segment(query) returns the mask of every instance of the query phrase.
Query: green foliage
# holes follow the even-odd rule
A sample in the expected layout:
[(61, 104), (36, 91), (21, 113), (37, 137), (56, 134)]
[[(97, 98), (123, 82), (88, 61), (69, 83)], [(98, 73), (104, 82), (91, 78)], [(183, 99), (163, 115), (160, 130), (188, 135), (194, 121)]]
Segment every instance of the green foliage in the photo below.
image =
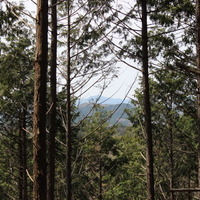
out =
[[(104, 199), (106, 189), (110, 184), (112, 176), (111, 175), (114, 171), (116, 167), (115, 164), (115, 156), (117, 155), (116, 144), (115, 138), (113, 136), (115, 133), (115, 129), (108, 126), (106, 119), (107, 115), (101, 112), (97, 112), (91, 117), (85, 119), (81, 127), (79, 135), (79, 140), (77, 152), (75, 161), (74, 166), (75, 166), (74, 173), (74, 177), (76, 177), (73, 182), (75, 194), (74, 192), (75, 199), (81, 199), (98, 198), (101, 193)], [(100, 187), (102, 187), (102, 191), (100, 191)]]
[[(194, 156), (197, 155), (197, 130), (193, 127), (196, 127), (196, 115), (195, 100), (196, 102), (195, 87), (196, 83), (193, 76), (189, 77), (187, 73), (168, 70), (160, 69), (161, 70), (156, 69), (155, 72), (153, 71), (154, 76), (150, 80), (151, 107), (152, 111), (153, 138), (154, 144), (154, 159), (155, 181), (156, 198), (161, 199), (170, 197), (170, 180), (173, 176), (174, 183), (173, 187), (177, 188), (182, 187), (188, 187), (188, 185), (195, 187), (196, 182), (197, 164), (197, 157)], [(141, 138), (145, 138), (143, 133), (144, 125), (142, 92), (142, 87), (136, 91), (135, 98), (133, 101), (134, 106), (134, 110), (128, 110), (129, 119), (132, 123), (137, 135)], [(173, 159), (173, 163), (171, 163), (171, 159)], [(180, 200), (182, 198), (180, 194)], [(183, 199), (185, 198), (184, 194)]]
[[(16, 3), (5, 2), (1, 2), (0, 16), (0, 36), (5, 36), (9, 39), (10, 39), (17, 36), (18, 35), (23, 34), (23, 29), (19, 29), (19, 26), (24, 24), (22, 23), (24, 22), (19, 21), (18, 18), (20, 16), (23, 9), (24, 8), (22, 4), (18, 5), (14, 4)], [(12, 27), (12, 28), (9, 27), (13, 26)], [(26, 29), (25, 26), (24, 28)]]
[[(194, 48), (195, 44), (194, 2), (187, 0), (156, 0), (148, 0), (148, 17), (152, 23), (149, 27), (149, 58), (151, 65), (150, 89), (152, 106), (152, 118), (155, 162), (155, 177), (156, 199), (169, 199), (170, 193), (170, 180), (173, 175), (174, 187), (196, 187), (197, 178), (197, 159), (196, 110), (195, 106), (196, 96), (196, 84), (195, 77), (176, 68), (177, 62), (190, 66), (194, 66), (195, 62)], [(136, 90), (133, 109), (126, 110), (133, 127), (127, 129), (123, 128), (123, 134), (119, 134), (119, 127), (112, 127), (106, 122), (109, 117), (109, 113), (102, 112), (102, 108), (97, 106), (95, 114), (84, 119), (82, 123), (76, 124), (77, 113), (75, 104), (72, 102), (73, 121), (72, 156), (73, 166), (73, 198), (83, 200), (100, 198), (100, 193), (105, 200), (113, 199), (118, 200), (147, 199), (145, 171), (145, 145), (142, 85), (140, 89)], [(71, 22), (71, 30), (66, 30), (66, 25), (61, 18), (66, 19), (66, 3), (59, 4), (59, 39), (60, 45), (66, 45), (66, 37), (70, 32), (70, 38), (72, 73), (72, 87), (77, 85), (76, 79), (82, 77), (83, 83), (78, 82), (79, 89), (92, 77), (96, 76), (100, 69), (103, 79), (114, 72), (113, 64), (120, 59), (131, 60), (141, 63), (142, 59), (141, 47), (142, 43), (141, 32), (138, 28), (140, 24), (140, 0), (124, 10), (122, 5), (115, 5), (115, 1), (111, 0), (93, 1), (95, 0), (81, 1), (72, 1), (71, 8), (72, 15)], [(17, 187), (19, 175), (18, 147), (19, 141), (19, 122), (21, 113), (25, 107), (27, 112), (26, 121), (28, 130), (31, 130), (33, 82), (33, 46), (30, 31), (26, 24), (26, 19), (19, 20), (24, 6), (12, 6), (7, 2), (0, 11), (0, 33), (1, 37), (0, 46), (0, 105), (1, 109), (0, 118), (0, 149), (1, 153), (0, 158), (0, 199), (17, 199), (18, 193)], [(56, 199), (65, 199), (66, 183), (65, 173), (66, 165), (65, 151), (66, 133), (66, 102), (65, 87), (58, 95), (58, 108), (60, 112), (57, 116), (56, 159), (56, 180), (55, 189)], [(66, 58), (64, 52), (59, 59), (59, 64), (66, 67)], [(177, 193), (176, 198), (185, 200), (186, 196)], [(31, 152), (28, 159), (28, 169), (30, 173), (31, 161)], [(173, 165), (169, 159), (173, 153)], [(65, 73), (61, 66), (61, 72)]]
[[(20, 177), (19, 173), (21, 165), (19, 160), (20, 154), (19, 156), (20, 151), (19, 146), (21, 142), (20, 134), (21, 128), (20, 121), (23, 110), (26, 110), (26, 127), (22, 127), (30, 131), (31, 120), (33, 84), (32, 74), (33, 62), (33, 50), (31, 46), (31, 35), (27, 28), (22, 29), (21, 27), (25, 25), (19, 18), (21, 17), (22, 6), (14, 6), (10, 4), (6, 4), (4, 8), (1, 11), (0, 23), (2, 28), (1, 31), (1, 39), (0, 66), (1, 73), (0, 74), (0, 105), (1, 109), (0, 120), (0, 133), (1, 137), (0, 142), (1, 146), (0, 167), (0, 174), (1, 178), (0, 187), (0, 196), (4, 199), (17, 199), (20, 191), (18, 186)], [(27, 170), (31, 171), (29, 163), (27, 159)], [(27, 144), (28, 144), (30, 136), (27, 131)], [(29, 153), (26, 157), (31, 157)], [(28, 145), (29, 149), (32, 146)], [(28, 180), (28, 185), (31, 183)], [(30, 149), (29, 152), (33, 152)]]
[(175, 18), (179, 19), (180, 20), (188, 18), (186, 17), (191, 17), (194, 13), (195, 9), (194, 6), (194, 2), (188, 0), (174, 1), (170, 0), (166, 0), (162, 1), (158, 0), (159, 1), (148, 1), (149, 7), (150, 11), (151, 9), (150, 15), (150, 19), (155, 22), (164, 26), (170, 26), (176, 23)]
[(117, 167), (113, 179), (112, 187), (107, 191), (106, 199), (114, 199), (118, 200), (123, 199), (138, 199), (138, 200), (147, 198), (145, 190), (146, 186), (145, 162), (144, 157), (145, 148), (144, 147), (144, 142), (137, 136), (134, 128), (130, 128), (130, 129), (126, 131), (125, 135), (116, 137), (117, 141), (117, 145), (119, 154), (116, 158)]

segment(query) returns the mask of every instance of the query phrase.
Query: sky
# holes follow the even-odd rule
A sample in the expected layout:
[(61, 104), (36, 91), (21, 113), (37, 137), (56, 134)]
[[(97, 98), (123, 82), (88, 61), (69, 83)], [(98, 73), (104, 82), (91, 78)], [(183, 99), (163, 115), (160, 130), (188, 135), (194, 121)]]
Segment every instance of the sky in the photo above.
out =
[[(127, 98), (131, 98), (133, 95), (134, 91), (138, 86), (138, 76), (141, 74), (134, 69), (122, 64), (120, 68), (119, 66), (119, 71), (117, 75), (118, 77), (111, 81), (106, 89), (104, 90), (103, 95), (104, 96), (108, 97), (124, 99), (125, 96), (127, 96)], [(99, 89), (96, 88), (96, 87), (92, 87), (85, 95), (85, 97), (87, 97), (97, 95), (100, 93)]]
[[(117, 78), (116, 78), (109, 83), (108, 87), (104, 90), (103, 95), (103, 96), (108, 97), (124, 99), (126, 95), (127, 97), (125, 98), (132, 98), (134, 93), (134, 91), (138, 86), (138, 76), (142, 75), (139, 72), (132, 68), (122, 63), (120, 63), (115, 66), (119, 68), (118, 71)], [(34, 15), (35, 10), (36, 12), (36, 7), (34, 3), (32, 2), (36, 2), (33, 0), (25, 0), (21, 1), (25, 4), (25, 8), (29, 11)], [(80, 98), (87, 98), (91, 96), (95, 96), (100, 94), (100, 90), (96, 87), (95, 86), (89, 89), (87, 93), (83, 93), (85, 94)]]

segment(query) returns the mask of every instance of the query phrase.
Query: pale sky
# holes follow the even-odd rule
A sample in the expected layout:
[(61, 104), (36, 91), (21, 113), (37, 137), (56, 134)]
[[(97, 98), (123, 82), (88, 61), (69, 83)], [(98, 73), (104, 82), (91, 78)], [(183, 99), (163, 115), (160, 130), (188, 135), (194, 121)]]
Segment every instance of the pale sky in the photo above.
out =
[[(117, 98), (123, 99), (127, 94), (127, 98), (128, 97), (132, 97), (133, 94), (135, 89), (138, 85), (137, 83), (138, 78), (137, 77), (141, 75), (141, 73), (130, 67), (125, 65), (125, 64), (120, 63), (116, 66), (120, 68), (119, 69), (118, 78), (115, 78), (109, 85), (105, 90), (103, 93), (103, 96)], [(36, 11), (36, 7), (32, 0), (23, 0), (26, 9), (32, 12)], [(91, 96), (98, 95), (100, 90), (95, 87), (92, 87), (88, 92), (83, 95), (83, 98), (89, 97)], [(132, 89), (129, 91), (129, 89), (132, 85)]]
[[(104, 91), (103, 94), (103, 96), (117, 98), (123, 99), (125, 96), (130, 97), (132, 97), (133, 94), (135, 89), (138, 87), (138, 76), (141, 75), (140, 72), (138, 72), (132, 68), (129, 67), (123, 64), (120, 68), (118, 73), (118, 77), (113, 80), (112, 81)], [(100, 93), (98, 89), (95, 87), (93, 87), (83, 96), (86, 97), (97, 95)], [(129, 90), (130, 88), (130, 92)]]

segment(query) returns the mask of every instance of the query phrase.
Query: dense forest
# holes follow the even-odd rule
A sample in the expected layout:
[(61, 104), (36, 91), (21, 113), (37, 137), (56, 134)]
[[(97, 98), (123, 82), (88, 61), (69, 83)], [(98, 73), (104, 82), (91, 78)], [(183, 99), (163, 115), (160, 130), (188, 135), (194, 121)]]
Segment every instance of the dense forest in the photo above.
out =
[[(28, 1), (0, 0), (0, 161), (0, 199), (5, 200), (147, 200), (195, 200), (200, 199), (200, 0), (126, 0), (122, 1), (112, 0), (30, 0), (36, 9), (34, 14), (26, 5)], [(109, 84), (118, 77), (118, 69), (125, 66), (135, 69), (139, 75), (138, 85), (133, 94), (127, 93), (121, 103), (108, 112), (99, 101)], [(90, 89), (96, 87), (99, 91), (99, 95), (89, 103), (89, 110), (86, 115), (80, 117), (80, 100)], [(109, 121), (123, 105), (129, 95), (131, 102), (113, 124)], [(125, 114), (129, 121), (127, 127), (119, 121)]]

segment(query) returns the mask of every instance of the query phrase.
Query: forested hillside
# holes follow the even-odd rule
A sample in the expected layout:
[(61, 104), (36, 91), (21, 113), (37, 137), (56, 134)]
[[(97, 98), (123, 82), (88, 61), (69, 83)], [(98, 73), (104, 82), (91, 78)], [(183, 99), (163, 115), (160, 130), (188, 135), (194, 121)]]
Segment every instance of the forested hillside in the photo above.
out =
[[(119, 124), (121, 124), (125, 126), (130, 126), (131, 124), (129, 120), (128, 121), (128, 116), (126, 112), (126, 110), (131, 108), (133, 107), (129, 104), (121, 103), (123, 104), (100, 104), (101, 107), (100, 112), (107, 112), (109, 115), (107, 121), (108, 121), (110, 125)], [(84, 104), (80, 104), (78, 107), (78, 111), (79, 115), (77, 119), (78, 120), (83, 120), (85, 117), (94, 115), (95, 111), (96, 112), (93, 108), (94, 105), (90, 103), (86, 103)]]
[[(200, 199), (200, 0), (126, 0), (122, 1), (112, 0), (69, 0), (65, 1), (51, 0), (2, 0), (0, 4), (0, 158), (0, 199), (5, 200), (159, 200), (195, 200)], [(134, 71), (127, 76), (133, 77), (132, 83), (127, 83), (128, 87), (121, 102), (117, 98), (112, 105), (108, 103), (116, 93), (110, 86), (114, 80), (120, 77), (120, 73), (127, 66)], [(83, 97), (92, 91), (97, 90), (99, 95), (88, 102), (83, 101)], [(106, 99), (102, 96), (106, 90), (110, 90), (110, 98)], [(129, 93), (135, 87), (134, 93)]]

